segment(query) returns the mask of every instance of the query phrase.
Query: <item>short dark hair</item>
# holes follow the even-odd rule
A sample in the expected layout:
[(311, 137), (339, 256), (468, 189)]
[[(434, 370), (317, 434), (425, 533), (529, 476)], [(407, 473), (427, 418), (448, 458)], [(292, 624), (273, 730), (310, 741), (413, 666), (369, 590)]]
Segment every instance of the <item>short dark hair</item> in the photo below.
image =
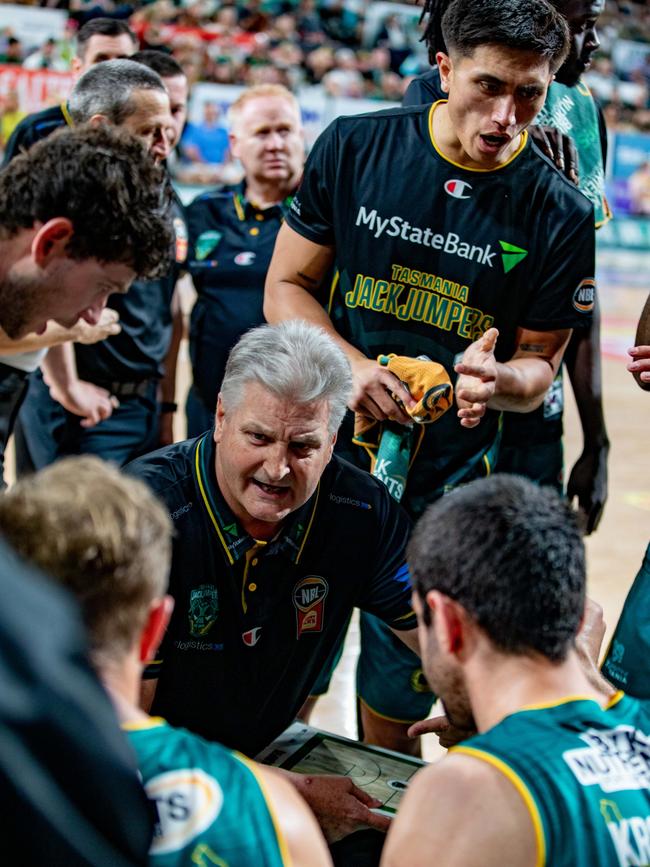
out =
[[(427, 510), (417, 525), (408, 548), (408, 559), (414, 588), (423, 601), (430, 590), (436, 590), (458, 602), (485, 632), (495, 647), (504, 652), (525, 655), (538, 652), (553, 662), (564, 659), (577, 633), (584, 610), (586, 577), (584, 545), (571, 508), (552, 488), (538, 486), (523, 477), (499, 474), (492, 477), (475, 481), (446, 495)], [(430, 612), (425, 604), (425, 622), (430, 622)]]
[(156, 72), (129, 58), (109, 60), (90, 67), (77, 81), (68, 100), (70, 115), (77, 124), (87, 122), (96, 114), (105, 115), (109, 122), (118, 126), (138, 108), (133, 96), (136, 91), (145, 90), (157, 90), (167, 95), (167, 91), (161, 78)]
[(74, 233), (67, 247), (67, 255), (76, 260), (93, 258), (105, 263), (123, 263), (134, 269), (140, 277), (153, 277), (168, 267), (172, 238), (169, 214), (169, 194), (166, 190), (164, 168), (157, 166), (138, 139), (107, 125), (59, 130), (13, 159), (0, 174), (0, 237), (11, 237), (21, 230), (57, 217), (65, 217), (72, 222)]
[(83, 58), (88, 43), (91, 38), (96, 35), (115, 37), (125, 34), (129, 36), (136, 47), (138, 44), (138, 38), (125, 21), (111, 18), (100, 17), (92, 19), (83, 25), (79, 30), (77, 34), (77, 57)]
[(455, 51), (464, 56), (468, 56), (480, 45), (494, 44), (535, 53), (548, 60), (551, 71), (555, 72), (565, 59), (570, 47), (569, 29), (565, 19), (547, 0), (460, 0), (452, 0), (442, 17), (441, 31), (444, 42), (450, 52)]
[(137, 62), (146, 66), (157, 73), (162, 78), (169, 78), (185, 74), (184, 70), (177, 60), (168, 54), (159, 50), (148, 49), (137, 52), (128, 59)]

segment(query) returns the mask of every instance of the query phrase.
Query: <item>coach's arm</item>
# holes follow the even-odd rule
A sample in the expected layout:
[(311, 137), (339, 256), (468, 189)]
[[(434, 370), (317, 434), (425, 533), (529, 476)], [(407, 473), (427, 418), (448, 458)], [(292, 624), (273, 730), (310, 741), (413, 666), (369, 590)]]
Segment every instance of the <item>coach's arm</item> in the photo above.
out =
[(267, 321), (272, 324), (291, 319), (301, 319), (322, 327), (344, 351), (352, 367), (354, 386), (349, 408), (379, 420), (390, 418), (405, 423), (411, 420), (401, 407), (392, 399), (390, 392), (404, 392), (397, 377), (358, 350), (339, 335), (327, 313), (315, 296), (334, 263), (336, 249), (311, 242), (285, 224), (280, 229), (266, 279), (264, 302), (264, 314)]

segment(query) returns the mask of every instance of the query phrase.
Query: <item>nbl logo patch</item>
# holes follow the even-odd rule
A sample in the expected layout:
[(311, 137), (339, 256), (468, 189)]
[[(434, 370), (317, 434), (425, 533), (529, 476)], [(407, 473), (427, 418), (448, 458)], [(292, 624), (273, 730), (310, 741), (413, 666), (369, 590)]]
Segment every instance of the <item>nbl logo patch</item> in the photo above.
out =
[(594, 279), (584, 279), (577, 287), (573, 294), (573, 306), (576, 311), (580, 313), (588, 313), (593, 310), (595, 302), (596, 284)]
[(311, 575), (300, 580), (295, 586), (293, 592), (293, 601), (296, 612), (297, 638), (307, 632), (322, 632), (324, 620), (324, 603), (329, 590), (328, 584), (325, 579), (319, 576)]

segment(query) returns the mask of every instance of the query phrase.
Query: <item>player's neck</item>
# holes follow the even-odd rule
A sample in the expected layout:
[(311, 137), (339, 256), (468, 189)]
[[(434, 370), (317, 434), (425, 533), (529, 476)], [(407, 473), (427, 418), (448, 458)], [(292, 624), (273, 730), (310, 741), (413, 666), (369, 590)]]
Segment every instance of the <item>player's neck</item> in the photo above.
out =
[(102, 663), (98, 668), (101, 680), (111, 699), (120, 723), (125, 723), (148, 719), (148, 715), (139, 706), (139, 698), (142, 668), (136, 660), (127, 659), (119, 662), (110, 662)]
[(446, 159), (455, 164), (465, 168), (486, 171), (496, 170), (510, 161), (520, 148), (522, 140), (521, 133), (514, 138), (494, 162), (490, 164), (478, 161), (471, 156), (465, 149), (450, 118), (447, 102), (441, 102), (435, 106), (432, 122), (432, 134), (436, 148)]
[(589, 681), (574, 651), (571, 651), (564, 662), (553, 663), (539, 656), (535, 657), (499, 655), (497, 662), (493, 656), (484, 664), (478, 663), (467, 675), (467, 683), (475, 719), (479, 732), (487, 731), (507, 716), (527, 707), (542, 705), (551, 705), (571, 697), (591, 698), (602, 704), (603, 697)]

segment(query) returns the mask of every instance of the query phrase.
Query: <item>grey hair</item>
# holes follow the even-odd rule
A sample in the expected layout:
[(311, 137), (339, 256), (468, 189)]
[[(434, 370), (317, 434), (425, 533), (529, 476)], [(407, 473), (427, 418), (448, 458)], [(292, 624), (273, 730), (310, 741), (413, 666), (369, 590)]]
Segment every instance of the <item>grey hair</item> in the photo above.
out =
[(231, 351), (228, 358), (220, 394), (225, 409), (235, 408), (241, 398), (245, 386), (251, 382), (256, 382), (277, 396), (301, 404), (326, 400), (329, 407), (329, 432), (333, 434), (337, 431), (343, 419), (352, 388), (351, 367), (344, 353), (335, 342), (323, 329), (301, 320), (290, 320), (274, 325), (262, 325), (245, 333)]
[(110, 123), (119, 126), (135, 109), (132, 97), (135, 90), (157, 90), (167, 93), (164, 83), (158, 73), (140, 63), (125, 59), (116, 59), (91, 66), (78, 80), (71, 94), (68, 102), (70, 114), (75, 123), (85, 123), (98, 113), (104, 115)]

